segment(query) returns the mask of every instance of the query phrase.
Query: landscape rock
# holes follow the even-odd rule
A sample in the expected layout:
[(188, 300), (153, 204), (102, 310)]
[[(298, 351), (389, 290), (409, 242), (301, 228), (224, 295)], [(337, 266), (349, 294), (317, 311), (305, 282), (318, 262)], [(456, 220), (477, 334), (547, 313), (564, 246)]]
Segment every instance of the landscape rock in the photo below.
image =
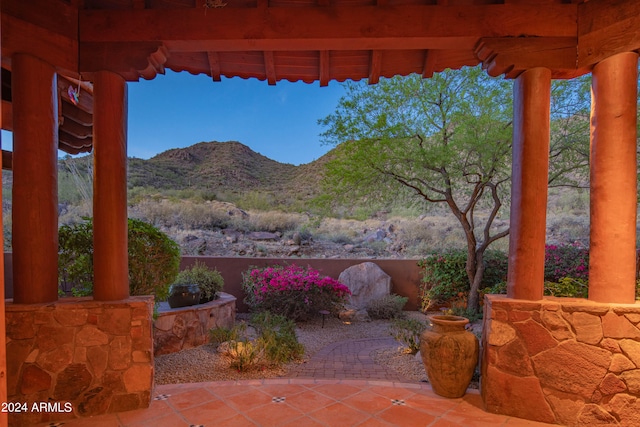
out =
[(275, 233), (261, 231), (259, 232), (252, 232), (247, 234), (247, 238), (251, 239), (252, 240), (266, 240), (268, 241), (279, 240), (279, 236)]
[(344, 322), (367, 322), (371, 321), (371, 320), (366, 309), (360, 309), (350, 306), (339, 312), (338, 317)]
[(391, 290), (391, 277), (385, 273), (382, 269), (372, 262), (366, 262), (349, 267), (339, 275), (338, 280), (349, 288), (351, 293), (348, 304), (359, 309), (365, 309), (371, 301), (375, 300), (390, 294)]

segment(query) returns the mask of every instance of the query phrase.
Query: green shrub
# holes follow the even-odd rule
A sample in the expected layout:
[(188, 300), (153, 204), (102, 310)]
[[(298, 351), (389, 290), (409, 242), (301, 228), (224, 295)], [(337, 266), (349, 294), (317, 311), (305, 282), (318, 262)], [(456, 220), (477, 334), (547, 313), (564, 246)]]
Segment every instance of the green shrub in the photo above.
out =
[[(167, 300), (169, 285), (174, 281), (179, 269), (180, 254), (178, 245), (165, 234), (150, 224), (134, 219), (128, 219), (128, 262), (130, 295), (155, 295), (157, 301)], [(84, 222), (72, 225), (62, 226), (59, 231), (59, 279), (61, 289), (65, 294), (69, 292), (75, 295), (90, 295), (93, 290), (93, 227), (91, 219), (85, 218)]]
[(92, 224), (91, 220), (85, 218), (85, 222), (71, 225), (64, 225), (60, 227), (58, 232), (59, 244), (59, 256), (58, 260), (59, 268), (59, 288), (62, 294), (70, 294), (74, 296), (86, 296), (92, 294), (93, 286), (93, 237)]
[(559, 297), (586, 298), (588, 297), (588, 280), (581, 278), (564, 277), (556, 282), (545, 282), (544, 287), (544, 294), (546, 295)]
[(405, 344), (410, 350), (411, 354), (415, 354), (419, 351), (420, 343), (420, 335), (427, 327), (427, 325), (417, 319), (405, 318), (396, 318), (398, 319), (393, 319), (390, 328), (390, 333), (396, 340)]
[[(466, 271), (467, 250), (450, 250), (443, 253), (435, 253), (419, 261), (418, 265), (422, 268), (421, 291), (422, 297), (422, 309), (426, 311), (435, 305), (464, 306), (470, 289), (469, 281)], [(481, 287), (493, 287), (507, 280), (508, 262), (507, 254), (501, 251), (489, 250), (484, 253), (485, 269)]]
[(435, 304), (444, 304), (462, 295), (468, 294), (470, 286), (466, 270), (466, 261), (467, 255), (466, 251), (460, 250), (451, 250), (440, 254), (433, 254), (419, 261), (418, 265), (422, 270), (421, 288), (422, 294), (422, 307), (425, 311)]
[(179, 272), (173, 284), (197, 284), (201, 291), (201, 300), (209, 301), (217, 298), (218, 292), (222, 291), (224, 284), (224, 280), (221, 274), (215, 269), (210, 269), (207, 265), (197, 260), (194, 265), (186, 269)]
[(408, 297), (404, 297), (394, 294), (387, 295), (370, 302), (366, 309), (369, 316), (373, 319), (391, 319), (401, 317), (403, 313), (403, 309), (408, 300)]

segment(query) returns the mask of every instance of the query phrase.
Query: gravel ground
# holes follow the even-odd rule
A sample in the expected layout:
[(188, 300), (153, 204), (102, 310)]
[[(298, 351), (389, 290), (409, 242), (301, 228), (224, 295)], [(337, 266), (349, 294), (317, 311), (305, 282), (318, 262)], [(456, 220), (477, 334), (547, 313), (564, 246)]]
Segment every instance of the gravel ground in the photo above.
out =
[[(285, 377), (289, 371), (302, 361), (288, 364), (278, 368), (261, 368), (245, 372), (239, 372), (229, 367), (229, 361), (216, 352), (216, 348), (211, 345), (204, 345), (199, 347), (161, 356), (155, 357), (155, 378), (156, 384), (180, 383)], [(324, 347), (335, 342), (354, 339), (390, 337), (389, 330), (391, 322), (387, 320), (376, 320), (369, 322), (355, 322), (348, 324), (336, 318), (326, 318), (323, 329), (321, 319), (315, 319), (311, 321), (298, 324), (296, 331), (299, 340), (305, 347), (305, 354), (303, 359), (307, 360)], [(417, 381), (427, 380), (422, 362), (413, 355), (407, 353), (406, 347), (399, 346), (399, 348), (375, 351), (373, 355), (375, 362), (394, 369), (408, 380)], [(425, 315), (419, 312), (406, 312), (411, 317), (426, 321)], [(244, 316), (239, 316), (237, 321), (242, 321)]]

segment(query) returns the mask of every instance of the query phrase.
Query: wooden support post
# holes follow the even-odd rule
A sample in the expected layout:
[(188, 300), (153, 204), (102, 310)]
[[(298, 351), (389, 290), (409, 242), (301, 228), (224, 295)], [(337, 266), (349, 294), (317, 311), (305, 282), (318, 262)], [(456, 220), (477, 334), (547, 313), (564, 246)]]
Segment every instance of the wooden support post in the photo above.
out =
[(544, 288), (544, 276), (546, 221), (550, 132), (550, 95), (551, 73), (547, 68), (534, 68), (524, 72), (514, 82), (514, 108), (511, 206), (510, 219), (511, 217), (507, 293), (510, 298), (537, 300), (542, 299)]
[(28, 54), (15, 54), (12, 58), (12, 93), (14, 118), (13, 123), (13, 175), (12, 232), (14, 287), (14, 302), (23, 304), (52, 302), (58, 299), (58, 226), (57, 168), (58, 124), (57, 79), (54, 67)]
[(94, 299), (102, 301), (110, 301), (126, 299), (129, 295), (127, 236), (127, 191), (126, 180), (127, 126), (127, 89), (125, 80), (118, 75), (110, 72), (103, 71), (95, 73), (94, 84), (94, 191), (93, 201), (94, 223)]
[(592, 75), (590, 204), (590, 242), (589, 299), (597, 302), (612, 303), (635, 303), (637, 179), (636, 141), (637, 83), (638, 54), (629, 52), (615, 55), (604, 60), (594, 67)]
[[(1, 288), (0, 299), (0, 402), (8, 402), (7, 375), (6, 333), (5, 294), (4, 265), (4, 255), (0, 259), (0, 284)], [(0, 411), (0, 426), (8, 426), (8, 413)], [(4, 128), (2, 121), (3, 116), (2, 105), (4, 103), (0, 102), (0, 128)], [(0, 213), (0, 229), (3, 229), (3, 219)], [(2, 200), (2, 186), (0, 186), (0, 200)], [(0, 169), (0, 183), (3, 173), (1, 167)], [(2, 86), (1, 71), (0, 73), (0, 89)], [(2, 148), (2, 141), (0, 136), (0, 151)], [(2, 51), (1, 46), (1, 36), (0, 39), (0, 52)], [(3, 33), (0, 30), (0, 35)]]

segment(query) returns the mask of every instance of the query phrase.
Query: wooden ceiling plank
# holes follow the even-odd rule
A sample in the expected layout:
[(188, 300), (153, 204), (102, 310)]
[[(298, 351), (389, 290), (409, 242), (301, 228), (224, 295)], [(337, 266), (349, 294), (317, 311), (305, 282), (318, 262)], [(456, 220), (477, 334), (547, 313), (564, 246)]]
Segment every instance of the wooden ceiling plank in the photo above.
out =
[(264, 54), (265, 74), (266, 72), (267, 80), (269, 85), (275, 85), (277, 80), (276, 75), (275, 66), (274, 53), (271, 51), (265, 51)]
[(435, 66), (438, 54), (438, 50), (430, 49), (425, 52), (424, 66), (423, 64), (422, 77), (425, 78), (430, 78), (434, 75)]
[(64, 142), (68, 146), (79, 149), (84, 148), (91, 148), (93, 140), (92, 137), (85, 138), (83, 139), (77, 138), (64, 131), (63, 129), (59, 129), (58, 135), (60, 141)]
[(330, 52), (326, 50), (322, 50), (324, 51), (320, 51), (319, 60), (319, 82), (321, 87), (329, 86), (328, 85), (330, 78)]
[(614, 8), (610, 2), (605, 0), (592, 0), (579, 5), (578, 24), (578, 54), (577, 67), (584, 67), (593, 65), (608, 57), (618, 53), (632, 51), (640, 49), (640, 4), (638, 0), (617, 0)]
[(73, 136), (80, 139), (85, 139), (88, 137), (92, 136), (93, 132), (92, 126), (84, 126), (72, 120), (65, 120), (60, 127), (60, 129)]
[(415, 5), (346, 7), (299, 7), (292, 13), (292, 8), (226, 8), (211, 10), (206, 15), (195, 9), (166, 10), (162, 9), (128, 10), (86, 10), (80, 12), (80, 39), (86, 42), (104, 43), (137, 41), (142, 42), (164, 41), (169, 49), (179, 51), (267, 50), (380, 49), (444, 48), (466, 45), (473, 39), (486, 36), (501, 37), (518, 37), (522, 36), (549, 37), (575, 36), (577, 29), (577, 4), (553, 4), (543, 8), (532, 5), (426, 6)]
[(373, 50), (371, 53), (371, 57), (369, 70), (368, 83), (371, 84), (377, 84), (379, 81), (382, 65), (382, 52), (378, 50)]
[(221, 73), (220, 60), (218, 52), (208, 52), (207, 54), (208, 58), (210, 71), (210, 75), (214, 81), (218, 82), (221, 81)]
[(71, 120), (81, 125), (86, 126), (92, 126), (93, 122), (93, 116), (90, 114), (80, 109), (69, 102), (62, 102), (62, 113), (66, 120)]
[[(93, 98), (92, 94), (87, 91), (83, 91), (81, 87), (80, 89), (77, 107), (82, 110), (89, 114), (93, 114)], [(71, 84), (68, 80), (64, 79), (57, 79), (58, 90), (61, 95), (63, 102), (71, 102), (69, 97), (68, 92), (70, 85), (74, 90), (78, 90), (78, 86)]]

